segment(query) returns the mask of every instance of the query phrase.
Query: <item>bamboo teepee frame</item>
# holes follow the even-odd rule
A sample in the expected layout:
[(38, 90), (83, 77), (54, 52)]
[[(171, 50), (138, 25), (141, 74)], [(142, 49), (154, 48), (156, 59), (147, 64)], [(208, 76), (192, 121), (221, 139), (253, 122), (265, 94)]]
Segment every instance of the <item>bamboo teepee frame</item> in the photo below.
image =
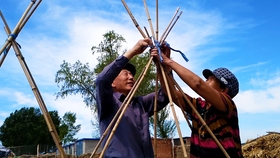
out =
[[(156, 64), (160, 67), (161, 74), (163, 78), (172, 111), (175, 121), (183, 151), (184, 157), (187, 157), (185, 146), (183, 141), (180, 128), (174, 107), (174, 102), (173, 104), (172, 98), (178, 98), (174, 94), (176, 93), (170, 93), (171, 91), (174, 92), (176, 87), (184, 97), (184, 98), (198, 117), (198, 118), (217, 144), (227, 158), (229, 158), (229, 155), (216, 137), (206, 123), (186, 96), (183, 91), (180, 87), (176, 82), (173, 77), (169, 76), (162, 65), (158, 60)], [(110, 136), (108, 137), (107, 141), (104, 146), (102, 152), (101, 150), (100, 158), (102, 158), (115, 131), (128, 105), (139, 85), (143, 79), (149, 66), (150, 66), (152, 60), (152, 56), (134, 85), (118, 111), (105, 131), (102, 136), (100, 140), (93, 151), (90, 157), (91, 158), (94, 156), (101, 143), (110, 130), (111, 130)], [(163, 45), (163, 43), (178, 19), (181, 16), (182, 12), (178, 13), (179, 9), (178, 7), (171, 21), (166, 29), (162, 35), (159, 43)], [(156, 37), (156, 40), (158, 40), (158, 0), (156, 0), (156, 28), (155, 35), (146, 3), (146, 0), (143, 0), (150, 27), (153, 37)], [(132, 20), (134, 24), (140, 33), (144, 38), (147, 37), (142, 30), (131, 12), (126, 3), (125, 0), (121, 0), (124, 6)], [(183, 114), (189, 125), (191, 128), (191, 126), (186, 115), (183, 111), (179, 101), (179, 106), (182, 110)], [(156, 156), (156, 140), (155, 138), (154, 146), (155, 158)], [(114, 122), (115, 124), (112, 130), (111, 129)], [(149, 36), (147, 31), (145, 27), (146, 32), (149, 38)], [(156, 112), (156, 107), (153, 111)], [(153, 115), (156, 117), (156, 114)], [(175, 18), (175, 23), (174, 21)], [(155, 135), (156, 137), (156, 132)]]
[(62, 147), (62, 143), (60, 140), (57, 132), (50, 115), (45, 104), (38, 88), (26, 63), (18, 45), (16, 41), (16, 38), (26, 23), (39, 5), (42, 1), (43, 0), (39, 0), (36, 4), (36, 0), (31, 0), (30, 4), (20, 19), (16, 26), (12, 32), (11, 31), (1, 11), (0, 12), (1, 17), (5, 25), (4, 29), (6, 33), (8, 36), (8, 38), (2, 48), (1, 47), (0, 56), (4, 51), (4, 54), (0, 61), (0, 66), (2, 65), (10, 49), (10, 47), (14, 47), (13, 48), (22, 68), (30, 85), (42, 112), (47, 125), (50, 133), (60, 154), (61, 158), (65, 158), (65, 154), (63, 149)]

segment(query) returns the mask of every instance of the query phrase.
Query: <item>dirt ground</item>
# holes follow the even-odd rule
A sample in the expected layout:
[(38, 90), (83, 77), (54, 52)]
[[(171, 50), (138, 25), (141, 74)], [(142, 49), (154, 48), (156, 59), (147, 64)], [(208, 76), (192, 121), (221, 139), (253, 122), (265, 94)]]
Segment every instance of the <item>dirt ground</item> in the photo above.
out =
[(244, 157), (249, 158), (280, 158), (280, 133), (276, 132), (268, 132), (268, 134), (257, 138), (253, 140), (247, 141), (244, 145), (243, 143), (242, 149)]

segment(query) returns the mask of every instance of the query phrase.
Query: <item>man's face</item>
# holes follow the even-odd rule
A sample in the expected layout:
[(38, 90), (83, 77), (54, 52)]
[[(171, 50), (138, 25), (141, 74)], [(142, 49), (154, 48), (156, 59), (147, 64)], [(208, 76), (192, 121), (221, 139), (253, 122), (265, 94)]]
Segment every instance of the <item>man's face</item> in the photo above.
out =
[(130, 71), (129, 71), (125, 69), (123, 69), (115, 79), (112, 84), (112, 86), (115, 92), (116, 91), (122, 93), (126, 95), (127, 95), (132, 88), (134, 84), (135, 83), (134, 78)]

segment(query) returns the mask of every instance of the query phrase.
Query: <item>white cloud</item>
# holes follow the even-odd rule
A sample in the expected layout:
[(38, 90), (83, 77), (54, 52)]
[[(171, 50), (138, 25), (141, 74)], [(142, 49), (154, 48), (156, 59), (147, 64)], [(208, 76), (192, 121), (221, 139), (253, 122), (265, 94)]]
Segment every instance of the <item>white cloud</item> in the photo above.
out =
[(48, 109), (48, 111), (55, 110), (57, 110), (60, 117), (61, 117), (67, 112), (71, 112), (76, 114), (76, 125), (79, 124), (81, 124), (81, 130), (78, 132), (77, 137), (80, 138), (91, 138), (92, 136), (93, 128), (91, 124), (91, 120), (94, 118), (90, 109), (84, 104), (82, 99), (80, 95), (70, 96), (64, 99), (60, 99), (55, 100), (55, 96), (45, 93), (43, 94), (46, 101), (46, 105)]
[(20, 92), (16, 91), (15, 93), (14, 91), (14, 97), (17, 104), (18, 105), (26, 105), (33, 106), (37, 104), (34, 104), (35, 99), (33, 95), (22, 93), (24, 92)]
[(257, 113), (276, 112), (280, 112), (280, 97), (278, 94), (278, 93), (280, 90), (280, 86), (275, 86), (277, 87), (272, 87), (267, 89), (257, 90), (247, 90), (238, 94), (235, 99), (234, 99), (240, 112), (247, 113), (247, 112), (252, 113)]

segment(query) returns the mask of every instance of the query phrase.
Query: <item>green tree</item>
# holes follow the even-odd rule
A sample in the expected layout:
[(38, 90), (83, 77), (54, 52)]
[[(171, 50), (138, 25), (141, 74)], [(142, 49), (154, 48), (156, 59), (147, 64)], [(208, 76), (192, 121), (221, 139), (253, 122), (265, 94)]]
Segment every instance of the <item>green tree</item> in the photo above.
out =
[[(93, 54), (98, 53), (99, 55), (97, 59), (98, 63), (92, 72), (89, 67), (88, 63), (83, 64), (78, 61), (72, 66), (72, 65), (64, 61), (62, 65), (61, 64), (61, 69), (57, 72), (55, 81), (59, 85), (60, 89), (56, 96), (59, 97), (64, 98), (68, 95), (75, 95), (79, 93), (84, 98), (84, 102), (93, 110), (94, 117), (93, 118), (96, 118), (95, 93), (95, 85), (94, 83), (96, 75), (100, 73), (104, 68), (107, 65), (116, 59), (120, 55), (119, 53), (120, 51), (122, 55), (127, 50), (121, 50), (122, 44), (125, 40), (122, 36), (118, 34), (113, 31), (108, 31), (103, 35), (103, 39), (98, 46), (93, 46), (91, 49)], [(136, 95), (144, 95), (151, 92), (155, 91), (156, 82), (155, 79), (156, 74), (155, 67), (152, 63), (144, 77), (144, 78), (136, 92)], [(148, 52), (145, 52), (129, 61), (134, 64), (137, 69), (135, 77), (137, 79), (148, 62), (150, 56)], [(96, 130), (98, 126), (97, 120), (95, 119), (91, 122)], [(165, 109), (160, 112), (167, 112)], [(82, 81), (85, 79), (87, 81)], [(92, 134), (95, 136), (97, 134)], [(97, 131), (94, 132), (98, 133)], [(175, 130), (175, 128), (172, 129)]]
[[(50, 134), (43, 116), (40, 111), (39, 108), (34, 108), (32, 107), (28, 108), (24, 107), (23, 109), (17, 110), (13, 113), (11, 113), (9, 117), (6, 118), (3, 124), (0, 128), (0, 139), (3, 145), (6, 146), (14, 146), (27, 145), (40, 144), (55, 145), (55, 144), (52, 138), (51, 134)], [(60, 123), (60, 119), (58, 115), (57, 111), (49, 111), (50, 115), (52, 119), (57, 130), (58, 130), (59, 125)]]
[[(156, 130), (157, 137), (162, 138), (170, 138), (174, 137), (176, 126), (176, 125), (173, 121), (169, 119), (169, 111), (170, 111), (168, 107), (165, 108), (161, 110), (161, 111), (157, 113)], [(152, 130), (154, 130), (154, 117), (151, 117), (149, 120)]]
[[(0, 128), (0, 139), (3, 145), (8, 147), (11, 146), (36, 145), (36, 144), (49, 145), (50, 148), (53, 147), (55, 148), (55, 144), (47, 125), (43, 115), (39, 108), (29, 107), (31, 108), (24, 107), (19, 110), (15, 110), (15, 112), (11, 113), (9, 117), (6, 118), (3, 124)], [(74, 136), (80, 129), (80, 125), (74, 125), (76, 121), (76, 114), (69, 112), (65, 113), (62, 119), (59, 116), (57, 111), (49, 111), (50, 116), (57, 131), (60, 136), (60, 140), (61, 138), (65, 144), (71, 142), (75, 139)]]
[(60, 140), (61, 138), (64, 145), (65, 145), (72, 142), (74, 142), (79, 138), (76, 138), (74, 137), (79, 130), (81, 129), (81, 125), (75, 125), (76, 119), (76, 113), (66, 112), (62, 118), (60, 128), (59, 126), (60, 134)]
[(93, 106), (95, 102), (95, 92), (94, 88), (95, 84), (94, 85), (95, 76), (93, 71), (91, 71), (88, 63), (84, 64), (83, 64), (78, 60), (72, 65), (69, 63), (65, 61), (60, 65), (61, 69), (57, 71), (55, 78), (55, 81), (60, 89), (60, 91), (56, 93), (56, 99), (60, 97), (64, 99), (66, 96), (71, 95), (81, 94), (83, 99), (84, 103), (93, 110), (95, 111), (95, 107)]

